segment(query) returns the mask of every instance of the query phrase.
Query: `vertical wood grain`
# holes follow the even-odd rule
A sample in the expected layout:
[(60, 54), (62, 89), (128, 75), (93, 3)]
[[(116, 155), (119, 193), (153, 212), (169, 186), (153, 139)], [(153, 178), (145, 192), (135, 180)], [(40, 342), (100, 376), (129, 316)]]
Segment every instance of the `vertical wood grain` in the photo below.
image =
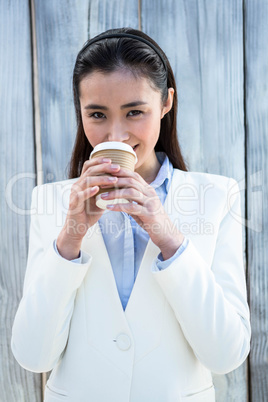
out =
[(133, 1), (121, 0), (91, 0), (89, 7), (89, 37), (93, 37), (98, 34), (108, 29), (115, 28), (126, 27), (130, 27), (138, 29), (139, 25), (139, 19), (138, 0)]
[(261, 0), (257, 2), (253, 0), (245, 0), (245, 49), (246, 71), (246, 110), (247, 142), (247, 201), (248, 220), (247, 224), (248, 230), (248, 274), (250, 286), (250, 299), (252, 330), (252, 337), (250, 359), (250, 385), (251, 397), (250, 402), (268, 401), (268, 274), (268, 253), (267, 249), (268, 239), (268, 130), (268, 11), (268, 0)]
[(33, 96), (34, 118), (35, 145), (35, 156), (37, 175), (37, 185), (43, 184), (43, 175), (42, 156), (41, 133), (41, 123), (40, 106), (39, 91), (38, 74), (37, 51), (36, 30), (36, 26), (35, 5), (34, 0), (30, 0), (31, 16), (31, 23), (32, 55), (33, 87)]
[(22, 296), (22, 290), (27, 258), (30, 217), (29, 213), (32, 190), (36, 183), (33, 116), (31, 41), (31, 31), (29, 1), (25, 0), (0, 1), (0, 127), (0, 150), (1, 154), (0, 163), (1, 174), (0, 179), (1, 183), (0, 188), (1, 199), (0, 208), (1, 229), (0, 236), (1, 251), (0, 258), (0, 299), (1, 308), (0, 313), (1, 331), (0, 354), (0, 402), (37, 402), (41, 400), (40, 383), (40, 375), (31, 373), (21, 368), (14, 358), (10, 347), (12, 326), (19, 302)]
[[(153, 2), (142, 0), (141, 21), (142, 29), (156, 40), (164, 50), (171, 63), (176, 77), (179, 103), (178, 108), (178, 134), (183, 153), (188, 163), (189, 170), (206, 172), (234, 177), (239, 183), (241, 191), (241, 204), (243, 217), (245, 213), (245, 154), (244, 143), (245, 139), (243, 106), (243, 13), (242, 2), (237, 0), (232, 2), (208, 0), (199, 1), (195, 0), (157, 0)], [(217, 402), (247, 402), (247, 366), (245, 362), (240, 368), (225, 376), (213, 375)], [(244, 264), (246, 269), (245, 227), (243, 231), (244, 253)]]
[(87, 32), (88, 2), (81, 0), (74, 2), (70, 0), (58, 2), (35, 0), (37, 58), (38, 78), (41, 124), (41, 135), (43, 170), (43, 183), (52, 182), (67, 178), (67, 169), (75, 134), (75, 118), (72, 100), (72, 72), (77, 52), (86, 40)]

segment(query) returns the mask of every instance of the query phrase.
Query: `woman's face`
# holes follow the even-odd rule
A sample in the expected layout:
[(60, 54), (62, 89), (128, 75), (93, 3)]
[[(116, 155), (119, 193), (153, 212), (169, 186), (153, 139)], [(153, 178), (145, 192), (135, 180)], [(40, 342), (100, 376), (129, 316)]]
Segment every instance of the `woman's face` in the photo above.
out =
[(135, 77), (131, 71), (125, 70), (118, 70), (111, 73), (94, 72), (85, 77), (80, 83), (80, 100), (82, 120), (85, 133), (88, 140), (93, 147), (100, 143), (107, 141), (116, 141), (123, 142), (130, 145), (137, 154), (138, 160), (135, 169), (144, 179), (158, 164), (154, 149), (159, 136), (161, 118), (171, 109), (174, 90), (170, 87), (168, 99), (165, 105), (162, 104), (160, 91), (153, 89), (148, 80), (142, 77)]

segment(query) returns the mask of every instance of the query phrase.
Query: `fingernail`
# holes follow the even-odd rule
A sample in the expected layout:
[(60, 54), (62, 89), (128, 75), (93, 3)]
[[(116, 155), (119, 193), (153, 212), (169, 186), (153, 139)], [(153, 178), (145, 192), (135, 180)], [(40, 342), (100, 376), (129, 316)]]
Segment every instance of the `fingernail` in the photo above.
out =
[(104, 159), (103, 157), (102, 162), (106, 163), (110, 163), (111, 161), (111, 159), (105, 158)]
[(108, 177), (108, 181), (110, 181), (115, 182), (117, 179), (117, 177)]
[(114, 205), (107, 205), (106, 208), (111, 209), (112, 209), (116, 206)]
[(107, 192), (102, 194), (101, 193), (101, 198), (107, 198), (109, 195), (109, 193)]
[(114, 169), (118, 169), (120, 166), (117, 164), (111, 164), (111, 168)]

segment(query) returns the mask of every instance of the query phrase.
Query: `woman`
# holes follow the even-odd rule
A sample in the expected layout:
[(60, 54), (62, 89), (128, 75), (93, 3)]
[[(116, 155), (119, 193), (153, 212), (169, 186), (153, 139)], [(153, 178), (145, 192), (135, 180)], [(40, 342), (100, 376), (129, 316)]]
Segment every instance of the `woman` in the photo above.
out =
[[(14, 321), (11, 346), (14, 355), (21, 366), (30, 371), (43, 372), (53, 370), (46, 386), (45, 401), (122, 402), (216, 401), (211, 372), (227, 373), (241, 365), (249, 353), (250, 328), (243, 263), (241, 214), (238, 184), (234, 179), (218, 175), (187, 171), (177, 139), (176, 126), (177, 99), (174, 75), (165, 54), (152, 39), (140, 31), (127, 28), (108, 31), (88, 41), (77, 56), (73, 77), (74, 99), (78, 128), (70, 168), (70, 180), (34, 187), (31, 207), (37, 212), (32, 216), (27, 267), (22, 298)], [(114, 164), (108, 159), (88, 159), (92, 150), (97, 144), (107, 141), (118, 141), (131, 145), (138, 157), (135, 173)], [(104, 211), (95, 206), (95, 197), (100, 188), (116, 187), (102, 196), (104, 200), (126, 197), (130, 203), (111, 205)]]

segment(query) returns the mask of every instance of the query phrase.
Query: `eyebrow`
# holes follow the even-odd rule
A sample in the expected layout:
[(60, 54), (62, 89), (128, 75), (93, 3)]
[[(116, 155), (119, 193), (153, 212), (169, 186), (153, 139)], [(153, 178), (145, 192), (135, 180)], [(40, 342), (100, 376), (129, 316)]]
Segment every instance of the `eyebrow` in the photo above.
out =
[[(134, 107), (142, 105), (146, 105), (147, 103), (148, 102), (139, 101), (135, 101), (121, 106), (120, 109), (131, 108), (129, 107)], [(105, 106), (96, 104), (87, 104), (84, 109), (88, 110), (89, 109), (107, 110), (109, 109)]]

